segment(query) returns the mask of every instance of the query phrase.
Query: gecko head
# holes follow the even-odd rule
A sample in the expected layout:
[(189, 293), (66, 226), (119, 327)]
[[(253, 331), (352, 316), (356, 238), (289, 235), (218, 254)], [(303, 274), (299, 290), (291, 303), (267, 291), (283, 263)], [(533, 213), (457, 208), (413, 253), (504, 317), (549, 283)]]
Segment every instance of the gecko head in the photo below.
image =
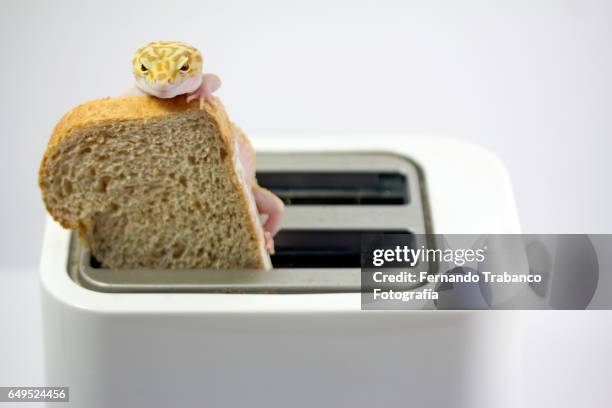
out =
[(136, 86), (146, 93), (161, 98), (171, 98), (181, 94), (193, 92), (201, 85), (203, 61), (200, 51), (193, 47), (181, 42), (155, 41), (137, 50), (132, 61), (134, 75), (136, 82)]

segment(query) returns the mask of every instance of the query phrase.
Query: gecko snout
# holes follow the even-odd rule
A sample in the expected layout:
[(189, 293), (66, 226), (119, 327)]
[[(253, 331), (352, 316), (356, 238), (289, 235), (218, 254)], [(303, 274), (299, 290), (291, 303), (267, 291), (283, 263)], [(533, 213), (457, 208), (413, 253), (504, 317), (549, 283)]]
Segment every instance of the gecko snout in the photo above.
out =
[(167, 90), (171, 88), (173, 84), (173, 81), (170, 79), (166, 79), (168, 80), (161, 80), (157, 82), (155, 87), (159, 90), (163, 91)]

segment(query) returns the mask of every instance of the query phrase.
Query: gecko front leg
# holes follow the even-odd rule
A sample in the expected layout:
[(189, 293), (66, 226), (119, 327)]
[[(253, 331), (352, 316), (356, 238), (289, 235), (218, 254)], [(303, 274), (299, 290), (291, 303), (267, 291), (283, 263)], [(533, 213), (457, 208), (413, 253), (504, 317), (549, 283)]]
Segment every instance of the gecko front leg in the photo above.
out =
[(212, 93), (216, 91), (221, 85), (221, 80), (217, 75), (213, 74), (203, 74), (200, 86), (194, 91), (188, 94), (187, 99), (188, 103), (195, 99), (199, 99), (200, 103), (200, 109), (204, 109), (204, 101), (212, 101), (213, 97)]

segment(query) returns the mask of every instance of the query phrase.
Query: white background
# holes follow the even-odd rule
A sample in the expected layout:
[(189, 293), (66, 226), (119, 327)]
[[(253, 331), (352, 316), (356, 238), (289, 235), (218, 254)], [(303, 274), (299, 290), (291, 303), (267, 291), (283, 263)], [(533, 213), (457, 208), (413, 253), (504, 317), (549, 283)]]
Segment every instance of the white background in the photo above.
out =
[[(184, 40), (203, 50), (206, 70), (220, 75), (224, 83), (219, 92), (232, 118), (247, 131), (281, 134), (336, 132), (350, 148), (352, 133), (389, 133), (452, 137), (475, 142), (491, 149), (505, 161), (511, 173), (524, 232), (612, 233), (612, 217), (608, 210), (612, 197), (609, 154), (612, 143), (612, 1), (316, 1), (297, 2), (201, 1), (183, 2), (170, 0), (162, 2), (3, 2), (0, 13), (0, 172), (2, 179), (0, 257), (0, 385), (41, 383), (38, 302), (35, 276), (45, 212), (36, 182), (39, 163), (52, 128), (64, 112), (85, 100), (121, 94), (131, 83), (130, 60), (135, 49), (153, 39)], [(612, 357), (610, 314), (560, 314), (535, 316), (529, 324), (531, 339), (526, 345), (525, 400), (535, 406), (604, 406), (609, 395), (610, 369), (602, 362)], [(457, 200), (479, 200), (478, 192), (468, 191)]]

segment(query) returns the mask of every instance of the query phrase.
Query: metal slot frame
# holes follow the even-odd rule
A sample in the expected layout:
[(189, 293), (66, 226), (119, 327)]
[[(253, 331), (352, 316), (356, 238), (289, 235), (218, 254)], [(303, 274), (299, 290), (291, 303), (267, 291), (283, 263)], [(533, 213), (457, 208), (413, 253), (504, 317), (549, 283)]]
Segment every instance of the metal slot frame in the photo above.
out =
[[(265, 272), (254, 270), (175, 269), (167, 270), (145, 269), (132, 269), (115, 270), (92, 267), (90, 252), (81, 246), (79, 240), (73, 237), (70, 251), (69, 272), (74, 281), (86, 288), (102, 292), (174, 292), (237, 293), (327, 293), (360, 292), (361, 268), (278, 268)], [(398, 172), (406, 175), (409, 201), (403, 205), (329, 205), (287, 206), (283, 227), (294, 230), (333, 230), (346, 229), (380, 231), (385, 230), (405, 230), (414, 234), (424, 234), (431, 231), (422, 174), (417, 165), (405, 157), (384, 152), (350, 153), (263, 153), (258, 153), (258, 170), (269, 172), (298, 171), (354, 172), (365, 171)], [(419, 285), (406, 285), (406, 291)]]

